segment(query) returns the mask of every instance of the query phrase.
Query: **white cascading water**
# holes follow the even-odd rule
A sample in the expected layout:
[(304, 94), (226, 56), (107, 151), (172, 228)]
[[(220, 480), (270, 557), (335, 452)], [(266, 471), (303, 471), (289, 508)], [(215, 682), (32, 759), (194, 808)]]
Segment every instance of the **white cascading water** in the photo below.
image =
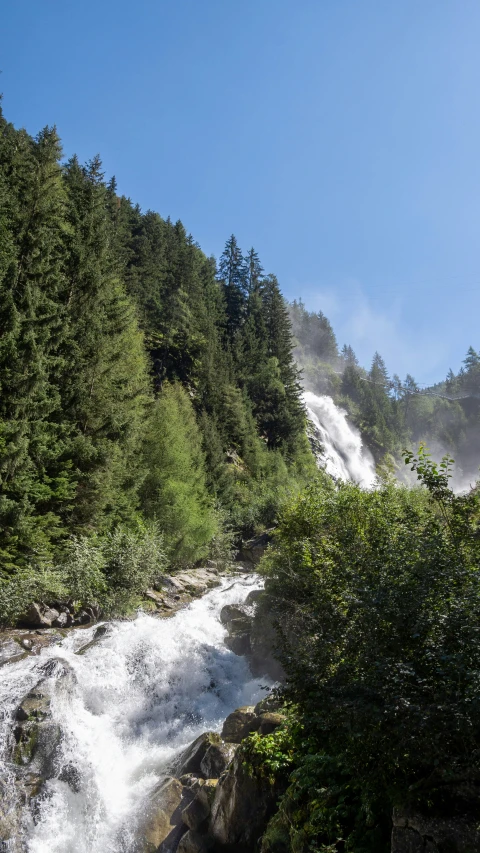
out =
[[(266, 693), (265, 679), (253, 679), (245, 659), (232, 654), (224, 645), (225, 629), (218, 618), (223, 605), (243, 602), (249, 590), (262, 587), (257, 577), (245, 575), (225, 578), (220, 586), (166, 620), (140, 613), (134, 621), (109, 623), (106, 635), (83, 654), (74, 653), (91, 639), (95, 629), (72, 631), (59, 645), (45, 649), (41, 655), (3, 666), (0, 688), (0, 706), (5, 714), (0, 722), (0, 746), (3, 756), (12, 726), (12, 715), (22, 698), (40, 680), (42, 664), (53, 658), (65, 662), (72, 673), (63, 688), (60, 678), (53, 688), (51, 714), (62, 733), (60, 754), (56, 759), (57, 777), (62, 766), (74, 766), (77, 782), (74, 789), (56, 777), (47, 783), (47, 797), (41, 800), (36, 821), (24, 826), (25, 850), (29, 853), (130, 853), (134, 848), (135, 825), (149, 792), (166, 772), (173, 757), (206, 730), (219, 730), (225, 717), (238, 706), (256, 703)], [(8, 778), (8, 764), (0, 764), (0, 778)]]
[(360, 434), (348, 421), (346, 414), (342, 409), (338, 408), (331, 397), (318, 395), (306, 390), (303, 395), (309, 418), (314, 425), (324, 449), (318, 461), (332, 477), (345, 481), (353, 481), (366, 488), (371, 488), (375, 482), (375, 467), (373, 458), (367, 448), (363, 446)]

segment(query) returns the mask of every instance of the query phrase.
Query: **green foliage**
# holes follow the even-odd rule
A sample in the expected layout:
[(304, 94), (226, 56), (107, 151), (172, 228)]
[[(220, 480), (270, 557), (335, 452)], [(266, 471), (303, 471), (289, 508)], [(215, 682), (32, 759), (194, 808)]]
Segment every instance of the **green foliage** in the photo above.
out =
[[(141, 209), (117, 194), (115, 179), (106, 182), (99, 156), (82, 166), (76, 157), (61, 165), (61, 146), (55, 129), (45, 128), (36, 139), (8, 124), (0, 113), (0, 506), (0, 573), (4, 618), (13, 619), (36, 584), (29, 582), (54, 565), (51, 599), (60, 579), (64, 596), (113, 606), (115, 587), (122, 607), (146, 583), (135, 555), (142, 551), (135, 531), (140, 517), (157, 523), (163, 535), (165, 552), (175, 565), (195, 563), (212, 553), (227, 562), (235, 535), (274, 522), (280, 506), (305, 478), (308, 462), (302, 443), (305, 421), (285, 304), (274, 276), (266, 276), (254, 248), (244, 257), (232, 235), (218, 264), (206, 257), (182, 225)], [(119, 553), (115, 559), (105, 551), (111, 536)], [(47, 581), (36, 589), (48, 600)]]
[[(301, 756), (311, 754), (307, 766), (318, 774), (320, 797), (318, 801), (305, 783), (301, 762), (292, 783), (288, 813), (297, 829), (306, 815), (320, 808), (319, 829), (312, 829), (308, 850), (324, 850), (321, 844), (337, 844), (335, 833), (367, 832), (369, 809), (378, 832), (378, 841), (345, 841), (347, 850), (383, 850), (383, 819), (394, 804), (444, 810), (457, 800), (473, 798), (480, 779), (480, 732), (478, 712), (480, 705), (480, 648), (477, 641), (480, 598), (480, 499), (477, 492), (457, 497), (448, 489), (449, 458), (436, 467), (423, 447), (417, 456), (406, 455), (419, 476), (423, 487), (411, 490), (387, 482), (375, 492), (365, 492), (351, 484), (335, 487), (325, 479), (311, 486), (283, 512), (275, 544), (263, 562), (266, 584), (281, 630), (282, 659), (289, 678), (288, 696), (299, 705), (302, 722), (314, 746), (299, 746)], [(321, 815), (325, 805), (327, 821), (347, 807), (336, 829), (326, 833)], [(327, 765), (338, 775), (337, 781), (324, 782)]]
[(152, 412), (144, 443), (144, 460), (148, 472), (140, 490), (142, 508), (147, 518), (156, 519), (165, 535), (165, 541), (168, 552), (174, 562), (193, 562), (207, 554), (209, 544), (218, 529), (218, 521), (206, 485), (205, 460), (201, 445), (201, 437), (190, 398), (187, 393), (179, 383), (167, 384), (166, 382)]

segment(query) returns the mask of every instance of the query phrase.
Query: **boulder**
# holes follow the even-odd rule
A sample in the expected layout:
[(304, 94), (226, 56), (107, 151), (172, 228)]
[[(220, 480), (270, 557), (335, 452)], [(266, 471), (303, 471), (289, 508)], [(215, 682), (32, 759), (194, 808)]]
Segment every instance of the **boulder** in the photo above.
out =
[(202, 773), (207, 780), (214, 779), (218, 779), (227, 768), (233, 758), (238, 745), (231, 743), (210, 744), (201, 762), (200, 767)]
[(220, 613), (220, 621), (226, 625), (233, 620), (238, 619), (243, 619), (250, 616), (247, 607), (244, 605), (236, 605), (230, 604), (223, 607)]
[(217, 733), (211, 732), (206, 732), (199, 736), (182, 754), (176, 764), (176, 771), (179, 776), (186, 774), (201, 774), (201, 763), (208, 749), (212, 744), (221, 744), (221, 738)]
[(264, 714), (268, 712), (275, 712), (282, 708), (282, 701), (279, 697), (275, 692), (272, 692), (258, 702), (254, 709), (255, 714), (259, 715)]
[(61, 612), (56, 619), (54, 619), (52, 623), (52, 627), (65, 628), (71, 627), (73, 624), (73, 618), (71, 614), (66, 612)]
[(216, 848), (247, 853), (254, 850), (257, 843), (264, 831), (270, 818), (274, 811), (279, 792), (267, 779), (250, 774), (243, 764), (242, 757), (236, 754), (226, 774), (219, 780), (212, 806), (209, 827), (209, 832)]
[(250, 591), (244, 603), (248, 606), (256, 605), (260, 600), (264, 593), (263, 589), (259, 589)]
[(185, 833), (187, 828), (181, 818), (182, 812), (191, 796), (189, 789), (185, 789), (177, 778), (167, 777), (155, 787), (150, 796), (138, 832), (138, 842), (134, 849), (140, 853), (174, 853), (177, 849), (179, 841)]
[(223, 725), (222, 732), (222, 739), (228, 743), (239, 744), (243, 738), (247, 736), (250, 731), (255, 730), (248, 727), (257, 719), (253, 706), (243, 706), (230, 714), (226, 719)]
[(52, 623), (58, 618), (60, 614), (57, 610), (50, 608), (44, 608), (39, 604), (35, 602), (32, 602), (26, 612), (19, 621), (22, 624), (32, 628), (48, 628), (52, 627)]
[(260, 725), (258, 731), (260, 735), (269, 735), (285, 721), (285, 715), (277, 712), (267, 712), (260, 715)]

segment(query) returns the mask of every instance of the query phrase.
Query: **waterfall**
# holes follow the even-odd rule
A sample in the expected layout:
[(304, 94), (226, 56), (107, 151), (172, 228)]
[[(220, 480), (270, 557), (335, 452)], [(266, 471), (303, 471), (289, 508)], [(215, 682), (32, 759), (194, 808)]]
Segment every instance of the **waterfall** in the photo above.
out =
[(305, 391), (303, 397), (307, 408), (308, 416), (314, 426), (323, 448), (317, 458), (320, 466), (336, 479), (355, 482), (362, 486), (369, 488), (373, 486), (375, 481), (375, 467), (373, 458), (368, 449), (363, 446), (359, 432), (348, 422), (346, 412), (337, 407), (332, 398), (328, 396), (319, 396), (309, 391)]
[[(55, 759), (55, 776), (46, 783), (46, 795), (40, 798), (35, 819), (24, 823), (25, 851), (33, 853), (129, 853), (134, 849), (135, 824), (149, 792), (166, 772), (173, 757), (205, 730), (219, 730), (225, 717), (238, 706), (256, 703), (265, 693), (265, 679), (253, 679), (245, 659), (235, 655), (224, 646), (225, 630), (218, 617), (224, 604), (244, 602), (248, 590), (262, 587), (256, 576), (244, 575), (224, 579), (220, 586), (166, 620), (140, 613), (135, 620), (109, 622), (104, 636), (81, 655), (77, 651), (92, 639), (96, 628), (72, 630), (61, 643), (42, 652), (41, 656), (5, 665), (1, 671), (0, 702), (5, 714), (0, 724), (0, 745), (5, 756), (7, 733), (12, 731), (12, 716), (26, 692), (37, 683), (50, 659), (61, 660), (68, 672), (68, 679), (52, 680), (51, 714), (53, 723), (59, 727), (61, 738)], [(74, 767), (75, 785), (69, 785), (62, 770)], [(4, 759), (0, 777), (8, 782), (9, 766)]]

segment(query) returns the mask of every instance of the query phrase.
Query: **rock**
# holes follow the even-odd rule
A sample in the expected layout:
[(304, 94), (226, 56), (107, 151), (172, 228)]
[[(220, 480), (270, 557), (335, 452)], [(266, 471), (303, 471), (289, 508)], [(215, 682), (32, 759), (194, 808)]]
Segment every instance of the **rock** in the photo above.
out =
[(233, 758), (238, 745), (231, 743), (220, 743), (209, 746), (200, 764), (201, 771), (206, 779), (218, 779), (228, 766)]
[(250, 633), (252, 626), (252, 621), (253, 621), (251, 616), (244, 616), (244, 617), (232, 619), (225, 624), (230, 635)]
[(99, 640), (99, 639), (107, 634), (109, 626), (105, 623), (97, 627), (94, 633), (93, 640)]
[(281, 664), (274, 655), (278, 639), (274, 623), (274, 618), (268, 606), (268, 598), (266, 594), (261, 600), (254, 614), (250, 636), (251, 653), (249, 657), (249, 661), (252, 672), (255, 676), (266, 676), (275, 681), (285, 682), (285, 673)]
[(87, 624), (92, 621), (91, 615), (85, 609), (81, 609), (77, 614), (74, 620), (74, 625), (76, 626), (83, 625)]
[(19, 621), (22, 624), (34, 628), (49, 628), (52, 626), (52, 622), (60, 615), (58, 611), (50, 608), (42, 609), (40, 603), (32, 602), (27, 611)]
[(217, 733), (211, 732), (206, 732), (199, 736), (184, 752), (181, 756), (176, 766), (176, 769), (179, 776), (185, 774), (201, 774), (201, 763), (209, 747), (213, 744), (221, 744), (221, 738)]
[(222, 730), (222, 739), (228, 743), (239, 744), (244, 737), (248, 734), (248, 727), (257, 718), (253, 706), (245, 706), (235, 710), (229, 715), (224, 722)]
[(64, 628), (68, 627), (73, 624), (73, 619), (71, 614), (65, 612), (61, 612), (55, 620), (53, 620), (52, 625), (53, 627)]
[(206, 853), (211, 848), (207, 838), (189, 829), (181, 839), (177, 848), (177, 853)]
[(201, 829), (210, 814), (211, 809), (207, 796), (203, 793), (203, 789), (199, 788), (194, 798), (182, 812), (182, 821), (189, 829), (195, 831)]
[(186, 805), (184, 801), (185, 791), (188, 797), (188, 789), (184, 789), (179, 780), (172, 777), (167, 777), (155, 787), (149, 798), (144, 817), (139, 829), (138, 840), (135, 850), (139, 853), (174, 853), (177, 849), (179, 841), (186, 831), (186, 827), (181, 818), (182, 812)]
[(265, 592), (261, 589), (257, 590), (252, 590), (248, 595), (245, 601), (246, 606), (251, 606), (257, 604), (261, 598), (264, 593)]
[(282, 702), (280, 698), (273, 692), (268, 695), (258, 702), (254, 709), (255, 714), (259, 715), (264, 714), (271, 711), (274, 712), (279, 710), (282, 706)]
[(230, 622), (235, 619), (240, 619), (244, 618), (249, 615), (248, 611), (245, 605), (236, 605), (230, 604), (223, 607), (220, 613), (220, 621), (226, 625)]
[(258, 731), (260, 735), (266, 735), (270, 734), (284, 722), (286, 718), (285, 715), (275, 712), (267, 712), (260, 715), (260, 725)]
[(77, 767), (74, 764), (70, 763), (63, 766), (58, 776), (58, 779), (66, 783), (74, 793), (78, 793), (81, 789), (81, 776)]
[[(26, 657), (27, 647), (22, 645), (24, 641), (21, 644), (23, 648), (16, 642), (12, 639), (6, 638), (1, 640), (0, 641), (0, 666), (20, 660), (25, 657)], [(31, 647), (28, 647), (29, 651)]]
[(68, 676), (74, 681), (76, 681), (76, 675), (71, 665), (66, 660), (59, 658), (52, 658), (47, 661), (40, 667), (40, 671), (47, 677), (64, 678)]
[(480, 849), (480, 827), (474, 815), (461, 815), (450, 818), (438, 817), (426, 817), (417, 813), (395, 811), (393, 815), (393, 825), (391, 843), (391, 853), (448, 853), (471, 853)]
[(274, 811), (279, 792), (268, 780), (250, 774), (243, 766), (242, 758), (236, 754), (227, 772), (219, 781), (216, 790), (214, 801), (212, 805), (209, 832), (216, 848), (243, 852), (252, 851), (265, 829), (269, 819)]
[(259, 562), (270, 542), (272, 537), (272, 531), (266, 531), (261, 534), (243, 543), (238, 554), (238, 559), (242, 561), (249, 561), (256, 565)]
[(42, 680), (22, 701), (16, 712), (16, 725), (14, 731), (15, 744), (13, 748), (13, 762), (21, 766), (31, 766), (32, 771), (45, 780), (55, 775), (55, 759), (61, 736), (60, 728), (52, 722), (49, 715), (50, 707), (50, 696)]
[(251, 652), (250, 634), (238, 634), (231, 636), (227, 636), (224, 641), (227, 648), (238, 656), (248, 656)]

